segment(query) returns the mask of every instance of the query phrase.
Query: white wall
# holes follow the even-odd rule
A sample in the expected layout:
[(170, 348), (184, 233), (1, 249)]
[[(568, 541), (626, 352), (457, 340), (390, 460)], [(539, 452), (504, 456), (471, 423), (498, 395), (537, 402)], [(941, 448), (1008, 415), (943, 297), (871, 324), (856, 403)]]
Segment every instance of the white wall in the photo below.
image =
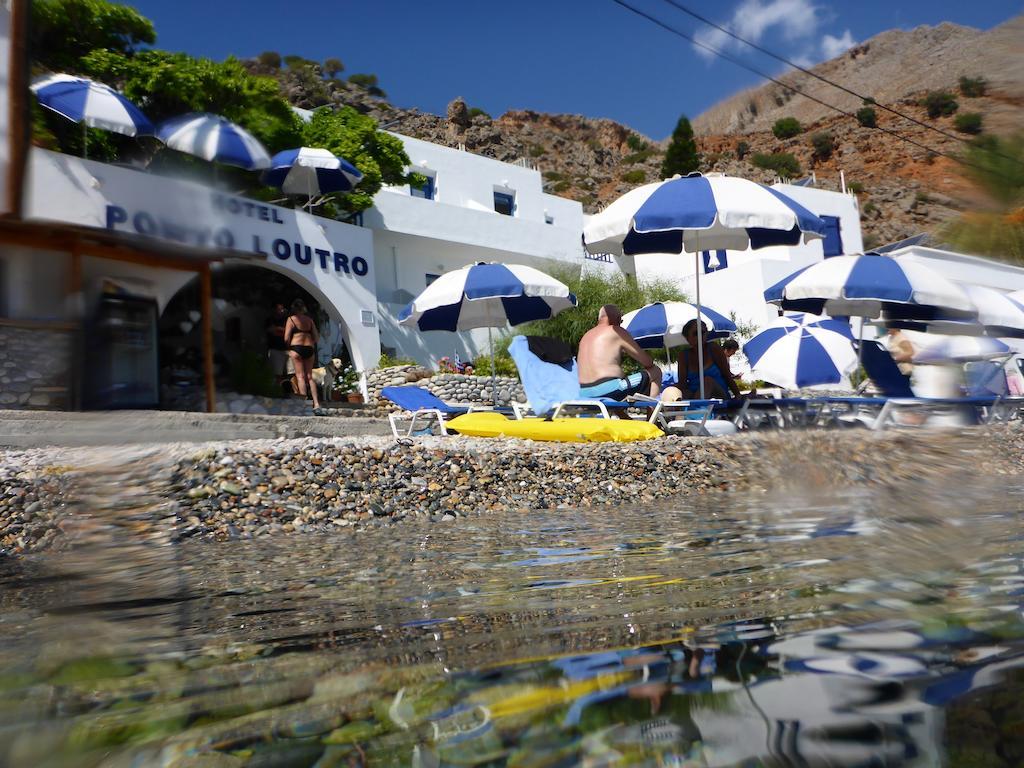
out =
[[(373, 229), (381, 344), (425, 364), (434, 365), (440, 357), (458, 353), (464, 360), (488, 353), (486, 329), (469, 333), (421, 332), (397, 326), (397, 316), (406, 303), (426, 289), (426, 274), (438, 275), (479, 261), (529, 265), (549, 273), (560, 266), (578, 271), (583, 261), (581, 203), (543, 193), (541, 174), (536, 170), (394, 134), (404, 142), (413, 170), (435, 177), (435, 197), (429, 200), (412, 196), (408, 186), (386, 187), (376, 195), (374, 207), (363, 214), (364, 225)], [(516, 205), (513, 217), (494, 212), (494, 190), (515, 191)], [(495, 338), (512, 330), (495, 329)]]

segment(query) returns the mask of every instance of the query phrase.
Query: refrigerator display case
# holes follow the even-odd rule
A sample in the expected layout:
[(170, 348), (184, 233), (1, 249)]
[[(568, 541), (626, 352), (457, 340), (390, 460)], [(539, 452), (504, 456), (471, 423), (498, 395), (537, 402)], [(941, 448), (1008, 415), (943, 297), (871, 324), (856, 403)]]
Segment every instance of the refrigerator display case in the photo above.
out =
[(160, 401), (158, 339), (158, 310), (156, 301), (150, 298), (127, 295), (105, 295), (100, 298), (88, 333), (82, 359), (85, 387), (83, 406), (93, 409), (157, 408)]

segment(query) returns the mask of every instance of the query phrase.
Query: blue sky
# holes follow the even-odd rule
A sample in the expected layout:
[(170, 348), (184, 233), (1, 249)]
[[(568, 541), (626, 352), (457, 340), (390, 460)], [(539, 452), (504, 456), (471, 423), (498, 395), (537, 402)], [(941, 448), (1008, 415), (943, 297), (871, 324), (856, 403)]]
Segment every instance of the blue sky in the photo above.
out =
[[(131, 4), (156, 24), (159, 47), (219, 59), (231, 54), (248, 58), (268, 49), (318, 60), (336, 56), (345, 63), (345, 74), (374, 72), (393, 104), (443, 115), (448, 102), (458, 95), (496, 117), (511, 108), (612, 118), (658, 140), (670, 134), (681, 113), (693, 117), (731, 93), (764, 81), (730, 63), (698, 52), (692, 45), (609, 0), (507, 0), (505, 4), (473, 0), (296, 0), (290, 3), (257, 0), (137, 0)], [(688, 7), (795, 61), (815, 64), (882, 31), (948, 21), (986, 29), (1024, 11), (1022, 0), (725, 0), (677, 0)], [(743, 59), (763, 71), (780, 73), (781, 65), (759, 54), (741, 49), (662, 0), (622, 0)]]

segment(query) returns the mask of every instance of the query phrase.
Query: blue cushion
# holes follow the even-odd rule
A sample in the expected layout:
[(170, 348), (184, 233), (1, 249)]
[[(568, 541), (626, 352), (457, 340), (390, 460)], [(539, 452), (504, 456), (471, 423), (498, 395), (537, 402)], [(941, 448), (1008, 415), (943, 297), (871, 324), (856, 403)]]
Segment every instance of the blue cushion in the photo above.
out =
[(413, 412), (425, 409), (435, 409), (445, 414), (462, 414), (468, 412), (468, 407), (449, 405), (426, 389), (418, 386), (388, 386), (381, 389), (381, 395), (407, 411)]

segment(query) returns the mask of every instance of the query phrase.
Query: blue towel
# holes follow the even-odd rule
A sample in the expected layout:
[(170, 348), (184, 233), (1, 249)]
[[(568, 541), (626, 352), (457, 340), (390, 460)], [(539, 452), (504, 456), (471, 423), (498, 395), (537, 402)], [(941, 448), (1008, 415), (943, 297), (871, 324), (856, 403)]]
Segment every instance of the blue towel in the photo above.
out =
[(576, 361), (574, 359), (569, 369), (541, 360), (529, 350), (527, 338), (521, 335), (513, 338), (509, 348), (509, 352), (517, 368), (531, 409), (538, 415), (548, 414), (559, 402), (581, 398)]

